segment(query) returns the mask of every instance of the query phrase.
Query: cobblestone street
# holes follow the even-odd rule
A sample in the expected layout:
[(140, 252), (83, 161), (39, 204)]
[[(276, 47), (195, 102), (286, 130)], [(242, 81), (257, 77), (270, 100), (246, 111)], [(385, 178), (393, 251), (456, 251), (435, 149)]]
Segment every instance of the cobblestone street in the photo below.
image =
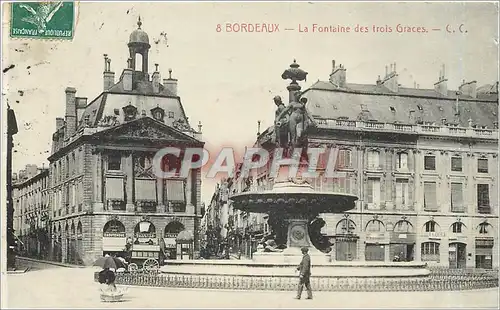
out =
[(125, 302), (113, 303), (102, 303), (99, 298), (99, 284), (93, 282), (93, 274), (94, 268), (72, 268), (35, 266), (32, 270), (22, 274), (10, 274), (6, 276), (7, 284), (7, 298), (3, 306), (11, 308), (95, 308), (99, 307), (116, 308), (194, 308), (200, 307), (239, 308), (278, 308), (282, 307), (299, 308), (309, 307), (314, 308), (359, 308), (363, 307), (378, 308), (390, 308), (465, 307), (498, 308), (499, 298), (497, 289), (455, 292), (420, 292), (408, 293), (368, 292), (364, 293), (328, 292), (319, 292), (315, 294), (314, 300), (293, 300), (294, 292), (244, 291), (227, 291), (133, 287), (129, 287)]

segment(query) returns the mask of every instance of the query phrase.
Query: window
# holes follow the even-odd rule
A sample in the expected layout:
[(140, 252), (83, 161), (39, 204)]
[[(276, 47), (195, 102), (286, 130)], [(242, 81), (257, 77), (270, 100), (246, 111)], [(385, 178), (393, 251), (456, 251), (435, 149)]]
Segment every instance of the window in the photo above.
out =
[(478, 209), (479, 213), (484, 213), (489, 214), (490, 212), (489, 190), (489, 185), (487, 184), (477, 184), (477, 201)]
[(395, 113), (396, 112), (395, 108), (391, 106), (390, 109), (392, 113)]
[(437, 204), (436, 187), (436, 183), (434, 182), (424, 182), (424, 210), (427, 211), (437, 211)]
[(339, 151), (338, 160), (338, 167), (341, 168), (347, 168), (351, 166), (351, 151), (349, 150), (341, 150)]
[(72, 175), (75, 175), (76, 174), (76, 170), (77, 162), (75, 153), (73, 151), (72, 156), (72, 165), (71, 170)]
[(173, 111), (169, 111), (168, 113), (168, 117), (172, 119), (174, 118), (174, 112)]
[(478, 173), (488, 173), (488, 159), (484, 158), (479, 158), (478, 161)]
[(66, 160), (64, 161), (66, 161), (65, 172), (66, 177), (69, 177), (70, 167), (70, 160), (69, 156), (66, 156)]
[(439, 250), (440, 244), (436, 242), (425, 242), (421, 244), (421, 257), (422, 261), (435, 261), (439, 262), (440, 256), (439, 258), (440, 254)]
[(451, 171), (457, 172), (461, 172), (462, 170), (462, 158), (457, 156), (455, 156), (451, 158)]
[(463, 201), (463, 187), (462, 183), (451, 183), (451, 211), (454, 212), (463, 212), (465, 211)]
[(424, 169), (427, 170), (435, 170), (435, 156), (425, 156), (424, 159)]
[(375, 151), (371, 151), (369, 152), (368, 153), (368, 167), (371, 168), (379, 168), (380, 164), (379, 159), (379, 152)]
[(482, 234), (488, 234), (488, 229), (489, 224), (487, 223), (481, 223), (479, 226), (479, 233)]
[(409, 204), (409, 193), (408, 180), (407, 180), (400, 179), (396, 180), (396, 205), (399, 206), (405, 206)]
[(366, 226), (366, 231), (369, 232), (384, 232), (385, 228), (383, 223), (379, 220), (373, 219), (368, 222)]
[(436, 230), (436, 222), (434, 221), (429, 221), (425, 223), (425, 232), (435, 232)]
[(369, 178), (367, 184), (367, 202), (370, 204), (378, 205), (380, 202), (380, 179), (376, 178)]
[(461, 222), (456, 222), (452, 224), (452, 232), (455, 233), (462, 233), (462, 229), (463, 225)]
[(399, 153), (398, 152), (397, 159), (397, 168), (400, 169), (407, 169), (408, 167), (408, 154), (403, 152)]
[(121, 157), (122, 156), (113, 154), (108, 156), (108, 170), (121, 170)]

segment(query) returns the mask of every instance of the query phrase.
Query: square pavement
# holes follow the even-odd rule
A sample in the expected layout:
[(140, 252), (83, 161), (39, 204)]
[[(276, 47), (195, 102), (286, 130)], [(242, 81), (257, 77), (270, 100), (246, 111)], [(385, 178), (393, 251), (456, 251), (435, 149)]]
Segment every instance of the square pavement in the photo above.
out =
[(93, 281), (95, 268), (76, 268), (50, 267), (41, 269), (35, 268), (23, 274), (9, 274), (2, 277), (6, 282), (6, 298), (2, 298), (3, 307), (14, 308), (170, 308), (329, 308), (431, 308), (451, 308), (455, 307), (494, 308), (498, 309), (499, 303), (498, 288), (481, 290), (440, 292), (315, 292), (313, 300), (305, 300), (305, 294), (303, 300), (294, 300), (295, 292), (210, 290), (138, 287), (129, 287), (123, 302), (109, 303), (100, 302), (99, 285)]

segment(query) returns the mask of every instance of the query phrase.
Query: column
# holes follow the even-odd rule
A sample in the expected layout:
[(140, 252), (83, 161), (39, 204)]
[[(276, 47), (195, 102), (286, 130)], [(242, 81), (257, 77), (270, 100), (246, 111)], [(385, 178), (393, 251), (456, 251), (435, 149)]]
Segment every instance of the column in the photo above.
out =
[(194, 177), (193, 172), (193, 170), (191, 170), (188, 175), (187, 179), (186, 180), (185, 190), (186, 200), (186, 214), (194, 214), (195, 212), (194, 207), (192, 204), (192, 178)]
[(160, 213), (164, 213), (166, 212), (163, 198), (164, 190), (163, 183), (164, 185), (164, 181), (162, 178), (158, 178), (156, 179), (157, 197), (157, 210), (156, 212)]
[(133, 202), (134, 184), (134, 173), (133, 156), (131, 152), (130, 154), (126, 154), (125, 161), (124, 159), (125, 164), (126, 180), (126, 211), (129, 212), (133, 212), (135, 211), (135, 207)]
[(102, 177), (102, 154), (100, 153), (92, 154), (94, 167), (93, 171), (94, 189), (94, 197), (93, 210), (96, 212), (102, 212), (104, 209), (104, 205), (102, 199), (102, 186), (103, 182)]

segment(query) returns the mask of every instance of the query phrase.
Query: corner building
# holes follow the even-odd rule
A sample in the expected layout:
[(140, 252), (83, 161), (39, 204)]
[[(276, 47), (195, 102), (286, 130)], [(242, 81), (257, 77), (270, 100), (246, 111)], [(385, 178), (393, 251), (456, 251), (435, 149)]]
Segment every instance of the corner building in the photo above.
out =
[[(133, 243), (132, 257), (140, 260), (147, 257), (175, 259), (181, 256), (191, 258), (198, 246), (196, 233), (201, 211), (201, 172), (192, 170), (187, 178), (182, 178), (178, 173), (170, 179), (159, 179), (153, 174), (152, 161), (156, 151), (168, 146), (174, 146), (182, 149), (186, 147), (203, 147), (200, 124), (197, 131), (191, 127), (177, 92), (177, 80), (171, 77), (173, 71), (169, 70), (169, 78), (162, 80), (156, 64), (154, 73), (149, 74), (149, 36), (141, 28), (142, 24), (139, 20), (137, 29), (132, 32), (127, 46), (130, 57), (126, 66), (117, 82), (111, 68), (111, 59), (104, 54), (103, 92), (88, 104), (86, 98), (76, 97), (76, 89), (69, 87), (65, 89), (66, 99), (65, 118), (57, 118), (50, 158), (50, 224), (53, 259), (69, 263), (88, 264), (103, 254), (123, 253), (127, 242)], [(162, 163), (164, 171), (180, 170), (180, 158), (174, 156), (165, 158)], [(180, 232), (183, 237), (182, 243), (178, 239)]]
[[(331, 254), (332, 260), (391, 261), (398, 255), (402, 261), (421, 260), (432, 266), (455, 268), (493, 268), (498, 267), (498, 87), (498, 83), (477, 87), (476, 82), (464, 82), (457, 91), (448, 90), (444, 66), (433, 89), (410, 88), (399, 85), (396, 64), (386, 67), (386, 75), (371, 85), (347, 83), (346, 69), (334, 63), (329, 81), (318, 81), (302, 93), (308, 100), (306, 107), (319, 126), (308, 137), (308, 147), (338, 148), (337, 170), (347, 174), (347, 178), (329, 179), (322, 177), (309, 181), (318, 190), (351, 193), (359, 197), (356, 208), (344, 214), (322, 216), (326, 223), (322, 230), (333, 245)], [(269, 128), (259, 136), (257, 144), (268, 149), (275, 148), (272, 141), (273, 129)], [(260, 171), (251, 177), (256, 188), (266, 189), (269, 179), (267, 171)]]

